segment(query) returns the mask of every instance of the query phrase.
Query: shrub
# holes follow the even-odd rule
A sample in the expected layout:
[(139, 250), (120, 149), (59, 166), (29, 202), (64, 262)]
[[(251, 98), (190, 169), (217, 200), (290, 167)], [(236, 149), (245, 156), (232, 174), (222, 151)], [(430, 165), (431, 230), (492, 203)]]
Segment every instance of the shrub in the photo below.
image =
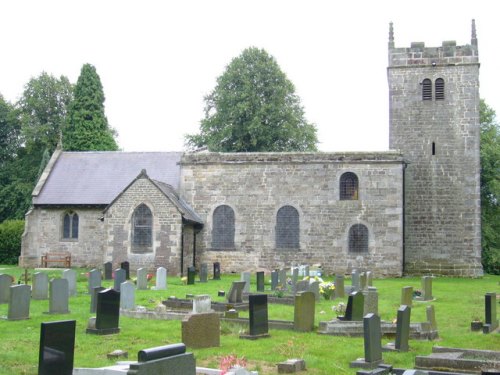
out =
[(6, 220), (0, 224), (0, 264), (17, 264), (20, 255), (21, 249), (21, 240), (22, 234), (24, 230), (24, 220)]

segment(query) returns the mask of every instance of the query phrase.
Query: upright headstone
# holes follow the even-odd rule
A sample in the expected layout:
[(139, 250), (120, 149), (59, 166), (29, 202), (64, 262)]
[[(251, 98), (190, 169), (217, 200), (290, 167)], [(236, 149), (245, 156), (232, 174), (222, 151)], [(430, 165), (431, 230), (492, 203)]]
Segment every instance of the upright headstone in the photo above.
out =
[(435, 310), (433, 305), (430, 305), (426, 307), (426, 315), (427, 321), (432, 332), (437, 332), (437, 324), (435, 316)]
[(359, 291), (360, 289), (360, 275), (358, 270), (353, 270), (351, 274), (352, 289), (353, 293), (355, 291)]
[(196, 270), (195, 267), (191, 266), (187, 268), (187, 284), (190, 285), (194, 285), (195, 283)]
[(125, 270), (126, 276), (126, 280), (129, 280), (130, 278), (130, 263), (127, 261), (123, 261), (125, 262), (121, 262), (120, 267), (121, 269)]
[(48, 299), (48, 293), (49, 285), (48, 274), (41, 272), (37, 272), (33, 274), (32, 297), (35, 300), (44, 300)]
[(125, 282), (126, 280), (126, 270), (125, 270), (121, 268), (120, 269), (116, 269), (114, 273), (114, 288), (116, 291), (120, 292), (121, 284)]
[(410, 329), (410, 324), (411, 306), (401, 305), (397, 313), (396, 339), (394, 343), (389, 343), (383, 347), (383, 351), (397, 351), (406, 352), (410, 349), (408, 344)]
[(274, 270), (271, 273), (271, 289), (272, 291), (276, 290), (277, 286), (278, 286), (279, 276), (278, 271)]
[(13, 282), (13, 280), (11, 276), (6, 274), (0, 274), (0, 304), (7, 303), (9, 302), (10, 290), (10, 286), (12, 286)]
[(102, 278), (100, 270), (94, 269), (93, 269), (89, 272), (88, 285), (88, 293), (91, 294), (93, 289), (96, 287), (100, 287), (101, 286)]
[(313, 331), (314, 327), (315, 313), (315, 297), (314, 293), (310, 292), (298, 292), (295, 297), (294, 316), (294, 330), (297, 331), (308, 332)]
[(483, 333), (490, 333), (494, 331), (498, 327), (499, 323), (497, 318), (496, 305), (497, 304), (496, 299), (496, 293), (491, 292), (485, 294), (485, 323), (483, 326)]
[(112, 270), (112, 264), (111, 262), (107, 262), (105, 263), (104, 264), (104, 279), (107, 280), (111, 280), (113, 279)]
[(309, 277), (310, 275), (310, 269), (309, 265), (305, 265), (304, 267), (304, 271), (305, 277)]
[(246, 282), (244, 281), (235, 281), (234, 283), (233, 281), (231, 287), (227, 296), (228, 303), (241, 303), (242, 301), (242, 293)]
[(167, 271), (164, 267), (160, 267), (157, 269), (156, 276), (156, 290), (165, 290), (167, 287)]
[(346, 307), (346, 311), (344, 317), (339, 317), (339, 320), (352, 321), (360, 321), (363, 319), (364, 303), (364, 295), (360, 291), (351, 293), (348, 297), (348, 302)]
[(72, 269), (65, 269), (62, 274), (62, 278), (68, 280), (68, 292), (70, 297), (72, 296), (76, 296), (77, 292), (77, 282), (76, 284), (77, 275), (76, 271)]
[(422, 292), (421, 299), (424, 301), (428, 301), (433, 300), (432, 291), (432, 276), (423, 276), (421, 280), (421, 284)]
[(69, 284), (67, 279), (51, 279), (49, 289), (50, 289), (49, 310), (48, 314), (65, 314), (69, 313)]
[(256, 272), (256, 288), (258, 292), (263, 292), (265, 289), (265, 274), (263, 271), (260, 271)]
[(336, 275), (335, 278), (335, 297), (338, 298), (344, 298), (345, 296), (344, 277), (343, 275)]
[(367, 281), (367, 276), (365, 272), (362, 272), (359, 276), (360, 285), (360, 289), (362, 290), (366, 290), (368, 286)]
[(299, 268), (297, 267), (293, 267), (292, 270), (292, 280), (291, 278), (292, 284), (292, 291), (295, 292), (296, 290), (296, 285), (298, 281), (299, 273)]
[(72, 375), (73, 371), (76, 321), (74, 320), (64, 321), (42, 322), (41, 327), (39, 353), (38, 375)]
[(363, 315), (365, 315), (369, 313), (372, 313), (378, 315), (378, 295), (377, 288), (375, 287), (368, 287), (367, 291), (363, 292), (364, 296), (364, 311)]
[(295, 286), (295, 293), (304, 292), (309, 291), (309, 284), (310, 284), (309, 280), (299, 280)]
[(9, 302), (7, 320), (22, 320), (29, 319), (29, 314), (31, 295), (31, 287), (28, 285), (22, 284), (20, 285), (15, 285), (10, 287), (10, 295)]
[(243, 291), (244, 293), (248, 293), (250, 292), (251, 274), (250, 272), (242, 272), (240, 275), (240, 280), (245, 282), (245, 287), (244, 285)]
[(220, 347), (220, 318), (218, 313), (210, 312), (203, 312), (205, 313), (189, 314), (184, 317), (182, 321), (182, 342), (190, 348), (201, 348)]
[(147, 270), (146, 268), (141, 268), (137, 269), (136, 278), (137, 276), (137, 289), (140, 290), (146, 290), (148, 289)]
[(373, 273), (372, 271), (368, 271), (366, 272), (367, 280), (367, 285), (368, 287), (373, 286)]
[(201, 283), (205, 283), (208, 282), (208, 266), (206, 263), (202, 263), (200, 266), (200, 272), (199, 276), (200, 280)]
[(377, 314), (367, 314), (363, 319), (364, 345), (364, 351), (365, 355), (364, 359), (351, 362), (351, 367), (375, 368), (382, 363), (381, 329), (380, 318)]
[(90, 313), (96, 313), (97, 303), (97, 297), (98, 293), (106, 289), (105, 287), (99, 286), (101, 287), (97, 287), (93, 288), (91, 295), (90, 309)]
[(286, 270), (284, 269), (280, 269), (278, 273), (279, 277), (278, 283), (282, 290), (287, 290), (287, 279)]
[(319, 301), (320, 299), (320, 282), (315, 280), (309, 283), (309, 287), (308, 291), (312, 292), (315, 296), (316, 301)]
[(402, 288), (401, 295), (401, 305), (412, 306), (413, 292), (413, 287), (411, 286), (406, 286)]
[(133, 310), (135, 307), (135, 286), (132, 282), (128, 281), (121, 283), (120, 296), (120, 308), (124, 310)]
[(267, 294), (253, 294), (249, 296), (249, 336), (256, 338), (257, 337), (265, 337), (269, 336), (268, 331), (268, 311)]
[(196, 295), (193, 300), (193, 307), (192, 312), (195, 314), (213, 312), (212, 308), (211, 307), (211, 299), (210, 295)]
[(94, 327), (91, 326), (87, 328), (87, 333), (100, 334), (102, 335), (118, 333), (120, 331), (119, 327), (120, 305), (120, 293), (114, 289), (106, 289), (98, 293), (95, 323)]
[(220, 280), (221, 269), (220, 266), (220, 262), (214, 262), (213, 265), (213, 280)]

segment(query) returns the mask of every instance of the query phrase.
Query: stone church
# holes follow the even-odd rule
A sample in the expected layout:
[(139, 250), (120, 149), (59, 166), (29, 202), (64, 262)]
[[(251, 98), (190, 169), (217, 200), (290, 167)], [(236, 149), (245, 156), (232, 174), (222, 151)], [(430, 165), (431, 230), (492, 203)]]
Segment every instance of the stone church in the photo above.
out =
[(378, 152), (255, 153), (111, 152), (67, 152), (56, 150), (33, 192), (33, 206), (27, 214), (19, 262), (21, 266), (38, 266), (43, 253), (70, 253), (74, 266), (97, 267), (110, 260), (116, 269), (122, 261), (130, 261), (131, 268), (164, 266), (173, 275), (185, 274), (188, 266), (220, 261), (222, 272), (235, 272), (260, 268), (270, 269), (301, 264), (320, 264), (325, 273), (348, 273), (352, 268), (369, 269), (378, 277), (408, 274), (434, 274), (472, 277), (482, 275), (481, 259), (479, 125), (479, 66), (477, 37), (473, 20), (471, 43), (459, 46), (453, 41), (446, 41), (439, 47), (427, 47), (422, 43), (413, 43), (407, 48), (396, 48), (392, 24), (389, 31), (388, 62), (390, 151)]

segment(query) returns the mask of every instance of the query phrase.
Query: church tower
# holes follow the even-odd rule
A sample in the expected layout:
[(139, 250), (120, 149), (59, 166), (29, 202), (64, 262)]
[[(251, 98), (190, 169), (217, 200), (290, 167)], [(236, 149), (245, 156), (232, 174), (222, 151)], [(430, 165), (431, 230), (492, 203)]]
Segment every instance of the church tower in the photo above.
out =
[(390, 26), (388, 52), (388, 77), (390, 109), (390, 149), (401, 150), (407, 163), (404, 180), (404, 272), (411, 274), (437, 274), (475, 277), (482, 275), (481, 256), (480, 191), (480, 171), (479, 70), (478, 47), (475, 24), (473, 19), (471, 44), (457, 46), (455, 41), (444, 41), (441, 47), (426, 47), (424, 43), (411, 43), (410, 48), (395, 48), (392, 22)]

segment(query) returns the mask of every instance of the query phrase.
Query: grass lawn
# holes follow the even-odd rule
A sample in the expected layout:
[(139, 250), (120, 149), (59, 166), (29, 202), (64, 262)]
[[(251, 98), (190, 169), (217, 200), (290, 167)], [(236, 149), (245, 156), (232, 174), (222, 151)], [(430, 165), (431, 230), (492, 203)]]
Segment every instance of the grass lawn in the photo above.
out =
[[(128, 351), (130, 360), (137, 360), (137, 351), (146, 348), (181, 342), (181, 321), (144, 320), (120, 317), (121, 332), (117, 335), (101, 336), (85, 334), (88, 319), (93, 315), (89, 311), (90, 298), (87, 292), (87, 269), (76, 269), (78, 276), (78, 295), (70, 298), (69, 306), (72, 313), (63, 315), (47, 315), (48, 301), (31, 300), (30, 319), (21, 321), (0, 320), (0, 375), (37, 374), (40, 327), (41, 322), (76, 319), (75, 367), (99, 367), (115, 364), (105, 356), (116, 349)], [(270, 330), (271, 338), (253, 341), (238, 339), (242, 327), (222, 323), (221, 328), (221, 347), (193, 350), (198, 366), (217, 368), (221, 357), (231, 354), (247, 358), (247, 367), (262, 374), (277, 374), (275, 364), (289, 358), (300, 357), (305, 359), (308, 374), (355, 374), (357, 370), (348, 368), (351, 361), (364, 355), (362, 338), (339, 337), (279, 330)], [(475, 315), (484, 319), (484, 293), (489, 292), (499, 292), (500, 276), (487, 275), (480, 279), (434, 278), (433, 283), (433, 295), (440, 340), (431, 342), (410, 340), (410, 351), (406, 353), (383, 353), (384, 362), (397, 367), (413, 368), (415, 356), (429, 354), (433, 345), (495, 350), (500, 350), (500, 335), (496, 333), (488, 335), (470, 331), (470, 322)], [(219, 290), (228, 291), (232, 281), (239, 280), (239, 275), (222, 275), (221, 280), (185, 286), (179, 277), (168, 277), (168, 287), (166, 291), (136, 291), (136, 304), (152, 308), (170, 296), (184, 298), (186, 294), (210, 294), (213, 301), (224, 301), (224, 297), (216, 297)], [(392, 321), (395, 317), (399, 306), (402, 287), (407, 285), (420, 290), (420, 278), (405, 278), (375, 279), (373, 283), (379, 294), (379, 311), (382, 320)], [(331, 320), (336, 316), (331, 307), (348, 299), (344, 298), (332, 301), (323, 300), (316, 304), (316, 325), (321, 321)], [(269, 319), (293, 320), (293, 306), (269, 304)], [(414, 302), (411, 315), (411, 322), (426, 321), (425, 312), (426, 303)], [(18, 280), (25, 270), (16, 267), (0, 265), (0, 273), (10, 274)], [(37, 272), (48, 272), (49, 278), (60, 277), (62, 270), (37, 270)], [(7, 304), (1, 304), (0, 316), (7, 316)], [(255, 277), (253, 276), (251, 290), (256, 291)], [(103, 281), (103, 286), (112, 286), (112, 281)], [(393, 340), (383, 338), (383, 344)], [(270, 288), (267, 276), (266, 290)]]

